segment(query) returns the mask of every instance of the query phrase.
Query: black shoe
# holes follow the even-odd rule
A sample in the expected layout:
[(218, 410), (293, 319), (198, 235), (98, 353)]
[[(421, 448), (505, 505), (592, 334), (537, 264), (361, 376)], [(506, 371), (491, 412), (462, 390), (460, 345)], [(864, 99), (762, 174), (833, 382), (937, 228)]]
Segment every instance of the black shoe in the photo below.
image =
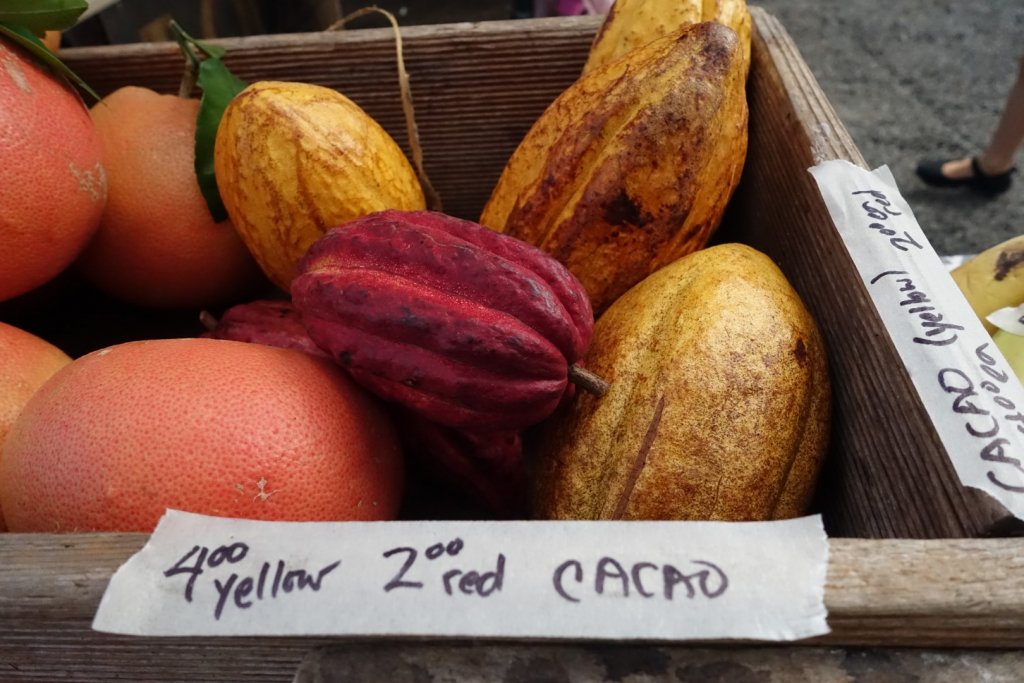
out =
[(1002, 174), (986, 174), (981, 170), (976, 158), (971, 158), (972, 176), (960, 178), (950, 178), (942, 173), (942, 167), (948, 160), (926, 160), (919, 163), (916, 170), (917, 174), (925, 184), (937, 187), (968, 187), (987, 196), (995, 196), (1008, 190), (1012, 181), (1012, 174), (1016, 172), (1016, 168), (1012, 168)]

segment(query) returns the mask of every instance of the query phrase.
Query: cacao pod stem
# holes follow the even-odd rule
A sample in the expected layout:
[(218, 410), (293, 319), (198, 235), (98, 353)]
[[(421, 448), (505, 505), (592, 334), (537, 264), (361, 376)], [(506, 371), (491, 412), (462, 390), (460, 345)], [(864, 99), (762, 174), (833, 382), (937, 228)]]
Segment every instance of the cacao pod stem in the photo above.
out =
[(609, 383), (596, 374), (580, 366), (574, 364), (569, 366), (568, 373), (568, 380), (581, 389), (598, 397), (603, 396), (607, 391), (609, 387)]

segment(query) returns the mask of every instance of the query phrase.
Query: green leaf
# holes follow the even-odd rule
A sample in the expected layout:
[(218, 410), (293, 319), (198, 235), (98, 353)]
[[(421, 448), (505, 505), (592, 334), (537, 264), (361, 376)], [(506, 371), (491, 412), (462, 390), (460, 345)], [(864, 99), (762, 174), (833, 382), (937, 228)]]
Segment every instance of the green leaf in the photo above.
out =
[(62, 30), (72, 27), (88, 6), (87, 0), (0, 0), (0, 23), (23, 26), (35, 35), (40, 35), (49, 30)]
[(212, 217), (219, 222), (228, 217), (217, 187), (214, 171), (214, 146), (217, 130), (224, 112), (231, 100), (246, 87), (246, 83), (233, 75), (218, 57), (212, 57), (201, 61), (197, 82), (203, 92), (200, 102), (195, 141), (195, 169), (200, 188)]
[(0, 24), (0, 35), (5, 36), (15, 43), (24, 48), (57, 75), (65, 77), (98, 101), (102, 98), (70, 69), (33, 34), (31, 30), (23, 26)]

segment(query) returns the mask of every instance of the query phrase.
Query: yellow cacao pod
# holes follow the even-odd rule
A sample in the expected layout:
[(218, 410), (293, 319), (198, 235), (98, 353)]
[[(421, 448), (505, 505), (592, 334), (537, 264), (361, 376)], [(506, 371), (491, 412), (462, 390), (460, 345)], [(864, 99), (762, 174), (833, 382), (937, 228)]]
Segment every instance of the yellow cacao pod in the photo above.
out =
[(739, 45), (734, 31), (717, 23), (705, 22), (652, 42), (580, 78), (551, 104), (534, 124), (508, 162), (481, 215), (480, 223), (531, 243), (557, 258), (583, 283), (597, 313), (651, 272), (708, 243), (740, 178), (747, 147), (747, 106)]
[(787, 518), (803, 514), (809, 505), (829, 437), (830, 393), (826, 354), (816, 323), (781, 271), (763, 253), (739, 244), (723, 244), (690, 254), (652, 275), (615, 302), (597, 322), (585, 366), (610, 382), (609, 391), (601, 398), (581, 393), (546, 425), (532, 473), (534, 516), (561, 519), (663, 519), (758, 520)]
[(743, 50), (744, 73), (748, 72), (750, 60), (752, 20), (745, 0), (616, 0), (606, 16), (595, 38), (583, 70), (584, 74), (622, 56), (629, 51), (642, 46), (656, 38), (667, 35), (687, 26), (706, 21), (714, 21), (732, 28), (737, 34)]
[(214, 167), (218, 189), (232, 222), (260, 266), (273, 282), (287, 291), (297, 263), (314, 241), (339, 224), (384, 209), (424, 210), (425, 198), (414, 169), (399, 146), (382, 127), (347, 97), (332, 89), (305, 83), (265, 81), (250, 84), (227, 106), (216, 135)]

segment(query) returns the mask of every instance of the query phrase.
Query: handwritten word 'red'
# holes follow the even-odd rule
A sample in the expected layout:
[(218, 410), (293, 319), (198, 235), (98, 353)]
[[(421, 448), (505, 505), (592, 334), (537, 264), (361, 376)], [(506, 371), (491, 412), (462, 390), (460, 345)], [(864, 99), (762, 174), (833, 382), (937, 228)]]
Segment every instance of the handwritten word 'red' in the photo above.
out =
[(910, 247), (922, 249), (921, 244), (916, 241), (904, 230), (901, 236), (897, 236), (897, 230), (890, 226), (892, 217), (903, 215), (891, 208), (892, 204), (884, 193), (874, 190), (860, 190), (850, 193), (854, 195), (866, 195), (872, 197), (862, 203), (861, 207), (869, 219), (874, 221), (868, 224), (868, 228), (889, 239), (890, 244), (895, 248), (901, 251), (908, 251)]
[(885, 271), (871, 279), (870, 284), (874, 285), (885, 277), (891, 276), (896, 277), (896, 282), (900, 284), (899, 291), (905, 295), (899, 302), (900, 307), (906, 307), (906, 313), (918, 316), (920, 326), (924, 329), (924, 337), (914, 337), (912, 341), (918, 344), (944, 346), (955, 343), (959, 337), (955, 331), (964, 331), (962, 326), (944, 321), (944, 316), (936, 310), (927, 294), (918, 289), (906, 271)]
[(582, 598), (578, 597), (591, 590), (595, 596), (613, 595), (628, 598), (633, 594), (642, 598), (652, 598), (660, 594), (666, 601), (671, 601), (685, 589), (685, 597), (692, 600), (699, 593), (709, 599), (717, 598), (725, 592), (729, 583), (726, 575), (721, 568), (711, 562), (696, 560), (691, 562), (704, 568), (688, 574), (667, 563), (660, 566), (651, 562), (642, 561), (633, 563), (628, 569), (616, 559), (608, 556), (599, 559), (593, 569), (591, 586), (587, 587), (587, 573), (579, 560), (569, 559), (558, 566), (553, 573), (552, 580), (555, 591), (564, 599), (570, 602), (580, 602)]
[[(447, 595), (454, 595), (456, 590), (465, 595), (477, 595), (485, 598), (495, 592), (501, 591), (505, 574), (505, 556), (499, 552), (494, 570), (490, 571), (467, 570), (460, 568), (452, 568), (445, 571), (440, 575), (439, 584)], [(404, 555), (404, 560), (397, 572), (384, 586), (385, 593), (399, 588), (416, 589), (424, 588), (424, 582), (416, 579), (422, 576), (421, 572), (428, 571), (434, 564), (421, 563), (415, 572), (411, 571), (419, 556), (419, 551), (413, 547), (403, 546), (384, 551), (383, 558)], [(456, 538), (447, 543), (435, 543), (426, 548), (424, 555), (429, 563), (458, 555), (464, 547), (463, 540)]]
[[(956, 414), (968, 416), (965, 426), (966, 431), (973, 437), (981, 440), (983, 444), (978, 454), (982, 460), (1009, 466), (1024, 476), (1024, 468), (1020, 459), (1007, 455), (1005, 450), (1010, 442), (1002, 433), (1003, 421), (1016, 422), (1016, 429), (1024, 434), (1024, 415), (1009, 398), (1002, 394), (1002, 388), (1010, 379), (1009, 374), (996, 368), (996, 360), (985, 351), (990, 344), (984, 343), (974, 351), (980, 362), (978, 367), (988, 378), (976, 386), (966, 372), (956, 368), (944, 368), (938, 374), (939, 386), (947, 393), (955, 396), (951, 407)], [(1006, 483), (993, 469), (987, 472), (988, 479), (994, 484), (1005, 490), (1024, 494), (1024, 486)], [(985, 390), (1000, 410), (991, 411), (981, 406), (980, 402), (984, 396), (978, 389)]]
[[(247, 609), (253, 606), (253, 600), (274, 600), (280, 595), (302, 590), (320, 591), (326, 576), (341, 564), (339, 560), (325, 566), (314, 574), (302, 569), (290, 569), (282, 559), (273, 564), (264, 561), (257, 575), (242, 577), (237, 573), (231, 573), (224, 582), (216, 577), (213, 581), (218, 597), (213, 616), (219, 621), (229, 598), (233, 598), (233, 604), (240, 609)], [(192, 602), (193, 592), (198, 578), (207, 570), (238, 563), (248, 555), (249, 549), (247, 544), (238, 542), (228, 545), (222, 545), (211, 551), (209, 547), (196, 545), (163, 574), (168, 578), (181, 574), (190, 575), (183, 592), (186, 602)]]

